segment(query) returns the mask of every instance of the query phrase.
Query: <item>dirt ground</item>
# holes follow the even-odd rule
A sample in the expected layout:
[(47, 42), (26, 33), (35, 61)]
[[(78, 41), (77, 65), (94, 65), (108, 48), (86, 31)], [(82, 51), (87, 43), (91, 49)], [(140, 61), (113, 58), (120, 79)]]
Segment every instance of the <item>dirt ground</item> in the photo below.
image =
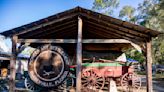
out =
[[(164, 92), (164, 79), (155, 79), (157, 80), (153, 80), (153, 92)], [(136, 92), (146, 92), (146, 76), (141, 76), (142, 84), (141, 89), (137, 91), (133, 91)], [(118, 92), (123, 92), (121, 89), (121, 88), (118, 87)]]
[[(154, 80), (153, 81), (153, 92), (164, 92), (164, 79), (156, 79)], [(146, 92), (146, 76), (140, 76), (142, 81), (142, 85), (141, 89), (137, 91), (138, 90), (132, 91), (135, 92)], [(126, 92), (128, 91), (124, 91), (121, 89), (123, 88), (118, 86), (117, 88), (118, 92)], [(74, 88), (69, 91), (70, 92), (75, 92), (75, 88)], [(106, 90), (102, 90), (104, 91), (99, 91), (102, 92), (109, 92)], [(27, 91), (15, 91), (18, 92), (29, 92)], [(87, 92), (93, 92), (95, 91), (91, 91), (87, 90)], [(57, 92), (55, 91), (48, 91), (51, 92)], [(63, 92), (65, 92), (64, 90)]]
[[(164, 92), (164, 79), (155, 79), (157, 80), (153, 80), (153, 92)], [(142, 76), (141, 79), (142, 77), (142, 87), (143, 91), (140, 92), (146, 92), (146, 76)]]
[[(153, 80), (153, 92), (164, 92), (164, 79), (155, 79), (157, 80)], [(130, 92), (146, 92), (146, 76), (140, 76), (142, 81), (142, 85), (140, 90), (135, 90)], [(128, 92), (124, 90), (123, 90), (121, 86), (117, 86), (117, 91), (120, 92)], [(104, 91), (99, 91), (102, 92), (109, 92), (106, 90), (102, 90)], [(88, 90), (88, 92), (89, 92), (89, 91)]]

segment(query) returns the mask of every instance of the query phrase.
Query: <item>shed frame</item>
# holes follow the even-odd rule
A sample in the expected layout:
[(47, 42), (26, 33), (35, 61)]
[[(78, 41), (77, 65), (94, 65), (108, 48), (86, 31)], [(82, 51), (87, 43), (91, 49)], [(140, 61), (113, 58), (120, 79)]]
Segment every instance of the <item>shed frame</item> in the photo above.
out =
[[(10, 92), (14, 92), (15, 90), (15, 74), (16, 72), (15, 67), (18, 49), (17, 48), (17, 43), (23, 44), (28, 43), (31, 45), (37, 45), (33, 43), (76, 43), (76, 62), (77, 66), (76, 71), (77, 76), (76, 81), (76, 92), (81, 92), (81, 75), (82, 55), (82, 44), (85, 43), (110, 43), (114, 44), (117, 43), (121, 43), (126, 44), (133, 43), (141, 47), (147, 59), (146, 58), (147, 71), (146, 75), (147, 83), (147, 92), (152, 92), (152, 73), (151, 68), (152, 64), (151, 47), (151, 43), (152, 45), (151, 38), (156, 36), (161, 33), (157, 31), (137, 25), (124, 21), (108, 16), (86, 9), (80, 7), (76, 7), (76, 8), (71, 9), (43, 19), (12, 29), (1, 33), (3, 35), (7, 37), (11, 37), (12, 41), (12, 53), (10, 63)], [(119, 46), (117, 50), (122, 50)]]

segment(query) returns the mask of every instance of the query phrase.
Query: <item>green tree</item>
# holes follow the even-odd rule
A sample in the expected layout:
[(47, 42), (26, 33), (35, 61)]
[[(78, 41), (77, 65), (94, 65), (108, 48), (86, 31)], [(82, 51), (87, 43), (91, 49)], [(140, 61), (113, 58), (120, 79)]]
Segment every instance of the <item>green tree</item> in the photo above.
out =
[(94, 0), (93, 6), (92, 9), (98, 12), (108, 15), (112, 15), (115, 8), (116, 9), (119, 5), (119, 0)]
[[(152, 29), (157, 30), (161, 32), (164, 32), (164, 0), (144, 0), (143, 3), (139, 4), (138, 10), (139, 14), (138, 17), (139, 15), (139, 23), (144, 26)], [(164, 34), (163, 34), (161, 35), (160, 35), (154, 39), (153, 40), (153, 56), (154, 54), (153, 62), (156, 63), (164, 64), (164, 52), (163, 54), (164, 50)]]
[(136, 60), (141, 64), (146, 60), (144, 59), (146, 59), (144, 55), (136, 50), (137, 49), (131, 48), (127, 50), (126, 49), (126, 53), (125, 51), (127, 58), (130, 58)]
[[(136, 9), (131, 6), (124, 6), (122, 10), (120, 12), (119, 17), (126, 20), (127, 21), (141, 25), (146, 27), (149, 28), (160, 31), (160, 32), (164, 32), (164, 0), (144, 0), (143, 2), (139, 4), (137, 9)], [(95, 0), (93, 4), (93, 10), (97, 11), (101, 13), (104, 13), (108, 15), (112, 15), (113, 11), (117, 8), (119, 4), (119, 0)], [(157, 37), (153, 39), (153, 56), (154, 54), (153, 61), (156, 63), (164, 64), (164, 34), (162, 34)], [(130, 58), (132, 54), (136, 54), (136, 57), (140, 58), (140, 54), (136, 53), (129, 53), (132, 51), (128, 51), (129, 55)]]
[(120, 18), (125, 18), (125, 20), (130, 22), (132, 22), (130, 21), (135, 22), (134, 19), (135, 18), (134, 14), (136, 9), (131, 6), (127, 5), (128, 6), (125, 6), (120, 10), (119, 15)]
[[(144, 0), (143, 2), (138, 5), (138, 9), (136, 10), (132, 7), (130, 6), (124, 6), (120, 12), (119, 16), (120, 18), (124, 18), (127, 21), (139, 24), (148, 28), (149, 28), (160, 31), (160, 32), (164, 32), (164, 0)], [(153, 39), (153, 62), (155, 63), (164, 64), (164, 34), (162, 34), (157, 37)], [(142, 56), (135, 51), (131, 50), (129, 50), (126, 53), (129, 55), (127, 56), (133, 58), (138, 57), (142, 58)], [(135, 11), (137, 12), (136, 14)]]
[[(137, 15), (135, 15), (135, 13), (136, 9), (131, 6), (127, 5), (128, 6), (124, 6), (120, 11), (119, 14), (119, 18), (120, 18), (129, 22), (136, 23), (137, 21)], [(136, 60), (141, 64), (143, 64), (143, 63), (145, 60), (145, 58), (143, 54), (135, 49), (136, 48), (131, 48), (125, 51), (127, 58), (130, 58)]]

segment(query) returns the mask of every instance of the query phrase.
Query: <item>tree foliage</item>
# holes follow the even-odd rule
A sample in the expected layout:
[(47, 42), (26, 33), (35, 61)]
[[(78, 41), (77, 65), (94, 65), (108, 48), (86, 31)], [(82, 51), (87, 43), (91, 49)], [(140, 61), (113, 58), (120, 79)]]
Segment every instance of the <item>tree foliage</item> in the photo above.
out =
[(131, 48), (127, 50), (126, 49), (126, 53), (125, 51), (127, 58), (130, 58), (136, 60), (141, 64), (146, 60), (144, 59), (146, 59), (144, 55), (136, 50), (137, 49)]
[[(133, 8), (133, 7), (128, 5), (123, 7), (120, 11), (119, 16), (119, 18), (123, 19), (130, 22), (144, 26), (148, 28), (156, 30), (164, 33), (164, 0), (144, 0), (143, 2), (138, 5), (137, 9)], [(162, 34), (157, 37), (153, 39), (153, 48), (152, 46), (153, 52), (153, 62), (155, 63), (164, 64), (164, 34)], [(119, 0), (95, 0), (93, 4), (93, 9), (101, 13), (106, 13), (104, 14), (110, 15), (113, 13), (114, 9), (116, 9), (117, 8), (119, 4)], [(141, 59), (141, 63), (144, 60), (143, 55), (137, 52), (130, 49), (126, 52), (128, 55), (128, 57), (138, 60), (137, 58)]]
[(125, 18), (125, 20), (130, 21), (135, 17), (134, 14), (136, 9), (131, 6), (127, 5), (128, 6), (125, 6), (120, 10), (119, 15), (120, 18)]
[[(140, 24), (144, 26), (152, 29), (157, 30), (161, 32), (164, 32), (164, 1), (162, 0), (144, 0), (144, 2), (138, 5), (140, 6), (138, 7), (139, 15), (140, 19), (139, 20)], [(153, 39), (153, 53), (154, 57), (153, 59), (154, 63), (164, 64), (164, 34), (162, 34), (157, 37)]]
[(93, 6), (92, 9), (98, 12), (108, 15), (112, 15), (115, 8), (116, 9), (119, 5), (119, 0), (94, 0)]

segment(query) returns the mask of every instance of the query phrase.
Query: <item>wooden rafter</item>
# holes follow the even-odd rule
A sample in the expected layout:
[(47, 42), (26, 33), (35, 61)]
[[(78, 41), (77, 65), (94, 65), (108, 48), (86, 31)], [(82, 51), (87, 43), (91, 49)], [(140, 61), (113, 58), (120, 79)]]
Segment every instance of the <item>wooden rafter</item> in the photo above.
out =
[[(87, 30), (86, 34), (89, 34), (88, 37), (94, 36), (91, 38), (95, 38), (93, 39), (97, 38), (97, 39), (99, 38), (110, 39), (108, 38), (113, 39), (116, 38), (114, 39), (120, 38), (114, 35), (110, 35), (110, 36), (107, 34), (102, 34), (102, 32), (97, 30), (97, 31), (93, 29), (88, 29), (90, 30)], [(88, 39), (87, 37), (86, 39)], [(95, 33), (95, 31), (96, 31), (96, 32)], [(85, 35), (84, 34), (84, 36), (85, 36)]]
[(110, 23), (117, 25), (121, 27), (123, 27), (137, 32), (146, 34), (150, 32), (151, 36), (155, 36), (159, 34), (159, 32), (152, 30), (148, 28), (142, 27), (144, 26), (137, 25), (124, 21), (114, 18), (109, 16), (103, 15), (99, 13), (91, 11), (92, 10), (82, 9), (80, 13), (82, 15), (88, 15), (86, 16), (90, 18), (90, 16), (96, 18), (94, 19), (99, 19), (107, 22)]
[(94, 29), (91, 29), (87, 31), (90, 32), (90, 33), (99, 35), (104, 38), (109, 38), (109, 34), (118, 38), (122, 38), (122, 37), (116, 34), (112, 33), (108, 33), (104, 34), (105, 33), (101, 30)]
[[(28, 32), (27, 34), (23, 34), (23, 38), (25, 36), (29, 38), (37, 35), (41, 35), (42, 33), (47, 32), (54, 30), (54, 29), (59, 29), (69, 25), (76, 22), (75, 20), (69, 21), (65, 23), (62, 23), (62, 24), (61, 23), (57, 25), (54, 25), (54, 24), (50, 26), (43, 27), (41, 29), (37, 30), (36, 31), (34, 30), (34, 32)], [(53, 25), (54, 25), (54, 26)]]
[[(51, 30), (51, 32), (47, 32), (43, 33), (42, 34), (37, 36), (39, 39), (39, 37), (43, 37), (43, 36), (52, 34), (56, 32), (58, 32), (64, 30), (69, 30), (69, 28), (71, 28), (77, 25), (78, 24), (73, 24), (59, 29), (54, 30), (56, 29)], [(62, 35), (62, 34), (61, 33), (61, 35)]]
[(78, 15), (77, 13), (67, 16), (66, 16), (62, 18), (61, 18), (48, 22), (41, 25), (36, 26), (32, 28), (26, 29), (26, 31), (22, 31), (18, 33), (14, 34), (17, 35), (19, 35), (32, 31), (46, 26), (59, 22), (72, 18)]
[[(93, 28), (101, 30), (104, 29), (104, 31), (106, 31), (108, 33), (114, 33), (122, 36), (123, 38), (123, 36), (134, 39), (141, 41), (145, 40), (137, 36), (128, 34), (119, 30), (114, 29), (106, 27), (107, 26), (99, 25), (99, 24), (87, 21), (89, 24), (87, 25)], [(90, 26), (91, 25), (93, 26)]]
[[(63, 38), (71, 39), (76, 38), (77, 33), (76, 32), (77, 28), (75, 27), (71, 27), (73, 28), (65, 29), (64, 32), (62, 31), (55, 33), (53, 33), (49, 36), (53, 38), (53, 37), (56, 38), (61, 38), (65, 39)], [(44, 37), (43, 36), (43, 38), (44, 38)]]
[[(93, 21), (97, 21), (99, 24), (109, 26), (107, 27), (111, 28), (122, 31), (123, 32), (127, 32), (129, 34), (135, 35), (143, 37), (148, 37), (148, 35), (146, 33), (135, 30), (129, 29), (125, 27), (123, 27), (119, 25), (114, 24), (111, 22), (107, 22), (107, 20), (103, 20), (98, 18), (96, 18), (92, 16), (90, 16), (86, 14), (81, 13), (81, 15), (82, 15), (88, 19), (89, 20)], [(125, 29), (126, 29), (126, 30), (125, 31)]]
[[(117, 37), (122, 39), (123, 38), (131, 41), (137, 44), (142, 43), (144, 41), (140, 39), (139, 41), (137, 38), (137, 40), (134, 38), (128, 37), (120, 34), (116, 34), (113, 30), (101, 28), (95, 28), (93, 25), (92, 28), (93, 26), (94, 30), (98, 30), (92, 33), (98, 32), (105, 35), (106, 34), (107, 35), (108, 34), (113, 35)], [(90, 26), (90, 27), (91, 27), (92, 26)], [(108, 31), (107, 32), (107, 30), (108, 30)], [(111, 31), (113, 32), (110, 32)], [(141, 41), (142, 41), (142, 42), (141, 43)]]

